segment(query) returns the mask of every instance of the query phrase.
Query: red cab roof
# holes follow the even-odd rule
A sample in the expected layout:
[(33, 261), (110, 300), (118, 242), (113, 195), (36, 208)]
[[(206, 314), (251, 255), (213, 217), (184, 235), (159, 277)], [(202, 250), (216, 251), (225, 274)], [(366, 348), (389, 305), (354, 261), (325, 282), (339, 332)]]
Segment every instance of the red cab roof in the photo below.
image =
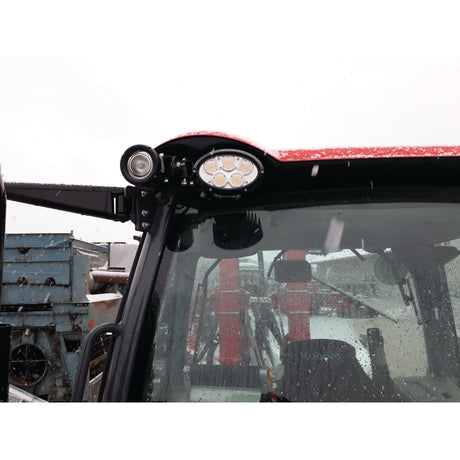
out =
[(432, 157), (445, 157), (460, 156), (460, 146), (398, 146), (394, 147), (374, 147), (334, 148), (307, 150), (291, 150), (268, 152), (280, 161), (315, 161), (324, 160), (347, 159), (386, 158)]
[(398, 158), (423, 157), (453, 157), (460, 156), (460, 146), (404, 146), (382, 147), (363, 147), (312, 149), (274, 150), (267, 149), (257, 145), (253, 142), (224, 133), (207, 131), (200, 131), (187, 134), (179, 137), (196, 136), (214, 136), (227, 138), (246, 143), (263, 151), (267, 154), (280, 161), (286, 162), (303, 161), (312, 161), (345, 159)]

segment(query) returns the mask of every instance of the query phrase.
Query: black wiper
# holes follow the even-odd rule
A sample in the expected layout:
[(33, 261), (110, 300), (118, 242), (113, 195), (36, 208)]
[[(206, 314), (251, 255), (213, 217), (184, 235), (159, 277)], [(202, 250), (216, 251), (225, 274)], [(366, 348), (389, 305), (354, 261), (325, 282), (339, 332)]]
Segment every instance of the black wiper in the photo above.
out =
[[(423, 324), (419, 310), (415, 300), (415, 297), (412, 290), (409, 277), (404, 277), (399, 280), (397, 284), (401, 294), (402, 299), (405, 305), (408, 306), (412, 304), (416, 316), (418, 321), (419, 325)], [(376, 253), (385, 259), (389, 263), (395, 277), (398, 278), (394, 260), (390, 256), (382, 250), (376, 251)], [(407, 286), (408, 294), (405, 290), (405, 286)]]
[(267, 278), (269, 278), (276, 262), (281, 259), (281, 258), (287, 250), (281, 250), (274, 258), (270, 266), (267, 274)]
[(366, 307), (384, 317), (392, 321), (397, 324), (398, 322), (397, 320), (389, 316), (373, 307), (359, 299), (351, 294), (344, 291), (336, 286), (321, 279), (317, 277), (312, 274), (312, 279), (345, 296), (352, 300), (354, 302)]
[[(384, 317), (396, 323), (397, 325), (398, 321), (397, 320), (389, 316), (357, 298), (351, 294), (346, 292), (342, 290), (336, 286), (321, 279), (312, 274), (312, 279), (345, 296), (349, 298), (354, 302), (366, 307)], [(282, 250), (274, 258), (269, 270), (267, 277), (269, 277), (276, 261), (280, 259), (284, 254), (287, 250)], [(361, 259), (363, 258), (361, 254), (354, 250), (351, 250)]]

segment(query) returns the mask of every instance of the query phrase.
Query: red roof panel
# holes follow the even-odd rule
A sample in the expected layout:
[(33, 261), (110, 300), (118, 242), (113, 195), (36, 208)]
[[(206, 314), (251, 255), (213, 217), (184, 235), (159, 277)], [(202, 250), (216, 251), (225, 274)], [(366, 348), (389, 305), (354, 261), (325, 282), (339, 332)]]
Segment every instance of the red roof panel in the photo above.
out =
[(453, 157), (460, 156), (460, 146), (405, 146), (383, 147), (363, 147), (312, 149), (272, 150), (264, 148), (248, 140), (224, 133), (209, 131), (198, 131), (189, 133), (179, 137), (194, 136), (209, 136), (224, 137), (243, 142), (259, 149), (278, 160), (284, 162), (307, 161), (334, 160), (342, 159), (343, 160), (381, 158), (399, 158), (422, 157)]

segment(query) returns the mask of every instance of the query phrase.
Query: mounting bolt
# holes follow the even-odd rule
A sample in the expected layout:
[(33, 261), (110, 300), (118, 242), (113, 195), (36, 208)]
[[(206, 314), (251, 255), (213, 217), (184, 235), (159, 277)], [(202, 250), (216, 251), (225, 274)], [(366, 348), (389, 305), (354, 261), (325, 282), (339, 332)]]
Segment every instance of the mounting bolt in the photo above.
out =
[(144, 209), (142, 210), (141, 211), (141, 215), (145, 217), (149, 215), (149, 211)]
[(144, 191), (141, 191), (141, 197), (145, 198), (146, 197), (148, 196), (148, 192)]
[(142, 228), (146, 230), (147, 229), (151, 226), (150, 225), (148, 222), (143, 222), (142, 224)]

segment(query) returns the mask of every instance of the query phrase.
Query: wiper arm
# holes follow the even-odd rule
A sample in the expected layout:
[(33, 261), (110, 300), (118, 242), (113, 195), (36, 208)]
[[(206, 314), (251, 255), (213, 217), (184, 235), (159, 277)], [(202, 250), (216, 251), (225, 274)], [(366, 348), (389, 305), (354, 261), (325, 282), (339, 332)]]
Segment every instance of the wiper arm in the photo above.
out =
[(312, 274), (312, 279), (324, 285), (337, 292), (338, 292), (351, 299), (352, 301), (364, 306), (374, 311), (380, 315), (392, 321), (397, 324), (398, 322), (397, 320), (389, 316), (373, 307), (352, 295), (352, 294), (348, 293), (333, 285), (317, 277)]

